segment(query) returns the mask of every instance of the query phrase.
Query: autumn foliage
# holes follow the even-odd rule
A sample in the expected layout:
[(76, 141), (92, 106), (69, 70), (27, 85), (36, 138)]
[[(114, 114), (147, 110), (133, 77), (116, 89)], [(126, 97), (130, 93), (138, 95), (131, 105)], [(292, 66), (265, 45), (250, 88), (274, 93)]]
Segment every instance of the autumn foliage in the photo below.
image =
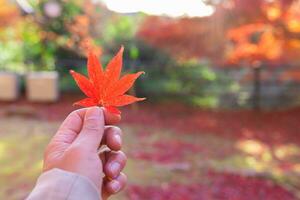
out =
[(95, 5), (91, 0), (87, 0), (81, 1), (72, 0), (64, 2), (57, 2), (61, 9), (61, 12), (59, 16), (54, 18), (49, 18), (44, 11), (44, 6), (49, 1), (41, 0), (37, 5), (38, 8), (34, 17), (33, 16), (34, 23), (37, 23), (42, 31), (42, 38), (45, 43), (57, 41), (56, 45), (65, 50), (73, 52), (81, 57), (86, 57), (90, 49), (98, 56), (102, 55), (102, 50), (100, 46), (96, 45), (95, 38), (93, 34), (97, 33), (96, 29), (101, 23), (100, 17), (101, 19), (101, 14), (96, 10), (99, 9), (99, 4)]
[(100, 14), (96, 12), (97, 7), (90, 1), (89, 0), (85, 0), (84, 3), (79, 6), (81, 6), (84, 13), (79, 15), (75, 16), (73, 20), (65, 24), (66, 28), (70, 34), (70, 36), (67, 41), (66, 46), (74, 51), (76, 51), (79, 49), (81, 53), (87, 55), (89, 50), (91, 50), (99, 57), (102, 53), (102, 49), (94, 43), (94, 38), (92, 34), (93, 30), (94, 32), (96, 31), (92, 28), (98, 25), (95, 24), (99, 24), (99, 20), (102, 16)]
[[(152, 45), (166, 50), (176, 57), (182, 58), (197, 57), (204, 54), (209, 54), (210, 52), (209, 44), (206, 39), (207, 39), (208, 31), (207, 26), (209, 25), (205, 19), (200, 19), (196, 18), (190, 19), (185, 18), (176, 20), (175, 19), (159, 17), (152, 16), (147, 18), (141, 26), (137, 34), (138, 37), (146, 41)], [(206, 48), (202, 48), (205, 46)]]
[(300, 15), (299, 13), (300, 5), (299, 1), (289, 0), (278, 0), (274, 1), (256, 0), (251, 1), (237, 0), (226, 0), (214, 5), (216, 9), (215, 13), (211, 16), (203, 18), (183, 18), (177, 19), (153, 17), (148, 17), (144, 22), (138, 31), (137, 36), (152, 45), (164, 49), (171, 54), (178, 58), (190, 59), (191, 58), (209, 58), (216, 63), (223, 65), (239, 65), (245, 62), (251, 63), (257, 61), (271, 64), (275, 63), (280, 64), (290, 63), (295, 64), (299, 62), (300, 44)]
[(266, 3), (262, 6), (262, 10), (265, 14), (260, 23), (256, 23), (241, 25), (240, 27), (234, 28), (228, 31), (227, 36), (229, 42), (227, 46), (227, 56), (226, 58), (228, 62), (239, 63), (246, 61), (249, 63), (257, 61), (268, 63), (277, 62), (277, 64), (281, 64), (293, 62), (297, 63), (299, 60), (296, 55), (299, 55), (300, 51), (299, 47), (300, 43), (300, 26), (299, 15), (295, 10), (300, 8), (299, 2), (290, 3), (288, 6), (282, 2), (276, 1), (271, 3)]
[(0, 19), (6, 19), (4, 20), (0, 20), (0, 28), (3, 27), (10, 25), (11, 25), (20, 17), (19, 12), (15, 4), (11, 3), (10, 3), (6, 0), (0, 0)]
[(227, 37), (230, 43), (227, 47), (228, 47), (227, 52), (226, 50), (227, 55), (226, 59), (228, 63), (235, 63), (246, 62), (250, 65), (257, 61), (270, 61), (268, 62), (277, 61), (281, 57), (283, 45), (283, 41), (277, 38), (272, 27), (261, 23), (262, 24), (253, 24), (247, 25), (228, 31)]
[(120, 114), (120, 111), (116, 108), (123, 106), (134, 103), (135, 102), (144, 100), (146, 98), (139, 98), (129, 95), (123, 94), (126, 92), (132, 87), (135, 81), (143, 72), (139, 72), (135, 74), (127, 74), (120, 78), (121, 71), (122, 67), (123, 46), (119, 51), (117, 55), (109, 62), (105, 71), (103, 69), (95, 54), (91, 52), (88, 58), (88, 71), (89, 79), (82, 75), (71, 70), (70, 72), (77, 83), (79, 87), (87, 97), (84, 99), (75, 103), (75, 105), (86, 107), (95, 106), (99, 105), (104, 107), (108, 110), (113, 113)]

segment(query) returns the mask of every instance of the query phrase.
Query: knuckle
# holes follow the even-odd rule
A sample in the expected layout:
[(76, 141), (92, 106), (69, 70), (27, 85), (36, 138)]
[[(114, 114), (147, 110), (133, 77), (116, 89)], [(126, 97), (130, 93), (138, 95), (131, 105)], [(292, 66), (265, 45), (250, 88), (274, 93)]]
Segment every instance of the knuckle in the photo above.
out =
[(122, 181), (121, 181), (123, 185), (123, 189), (127, 184), (127, 179), (128, 181), (127, 175), (122, 172), (120, 174), (120, 179), (122, 179)]
[(118, 151), (117, 154), (117, 158), (121, 160), (126, 163), (127, 159), (127, 158), (126, 154), (122, 151)]
[(122, 130), (117, 126), (109, 126), (109, 129), (112, 131), (116, 132), (120, 132)]
[(121, 128), (117, 127), (118, 126), (113, 126), (111, 127), (113, 132), (116, 134), (122, 135), (122, 131)]

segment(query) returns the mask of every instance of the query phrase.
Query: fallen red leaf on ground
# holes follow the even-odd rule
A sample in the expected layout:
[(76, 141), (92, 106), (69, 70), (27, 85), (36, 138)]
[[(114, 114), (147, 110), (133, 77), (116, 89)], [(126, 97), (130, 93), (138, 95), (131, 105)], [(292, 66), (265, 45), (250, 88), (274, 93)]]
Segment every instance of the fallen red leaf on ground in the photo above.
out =
[(269, 181), (252, 177), (245, 177), (237, 175), (229, 174), (209, 173), (210, 178), (210, 182), (204, 183), (191, 183), (186, 185), (177, 183), (164, 183), (160, 185), (152, 186), (129, 185), (127, 191), (127, 196), (132, 200), (142, 200), (140, 199), (154, 200), (227, 200), (294, 200), (298, 199), (289, 192), (283, 188)]

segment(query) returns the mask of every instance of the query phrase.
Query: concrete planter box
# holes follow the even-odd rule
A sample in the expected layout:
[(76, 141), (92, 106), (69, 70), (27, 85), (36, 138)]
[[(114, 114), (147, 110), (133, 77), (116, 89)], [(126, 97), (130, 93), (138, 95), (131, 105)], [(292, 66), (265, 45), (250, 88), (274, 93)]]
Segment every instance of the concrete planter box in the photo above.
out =
[(28, 73), (25, 77), (26, 87), (26, 92), (27, 98), (29, 101), (36, 102), (54, 102), (58, 100), (59, 96), (59, 89), (58, 82), (59, 76), (57, 72), (30, 72), (32, 73)]
[(0, 101), (16, 101), (19, 96), (19, 77), (17, 74), (8, 72), (0, 72)]

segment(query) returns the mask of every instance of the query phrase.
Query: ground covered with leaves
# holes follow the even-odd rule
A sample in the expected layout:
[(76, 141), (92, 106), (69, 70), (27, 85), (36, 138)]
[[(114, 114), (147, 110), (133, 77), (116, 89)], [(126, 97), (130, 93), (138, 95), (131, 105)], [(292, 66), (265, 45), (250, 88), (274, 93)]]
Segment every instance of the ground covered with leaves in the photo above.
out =
[[(124, 130), (124, 150), (129, 157), (128, 164), (125, 170), (129, 178), (129, 185), (123, 193), (114, 198), (117, 199), (183, 200), (245, 200), (249, 199), (274, 200), (292, 200), (300, 198), (300, 135), (298, 131), (300, 127), (300, 109), (268, 112), (238, 111), (207, 111), (169, 104), (160, 106), (148, 105), (139, 108), (131, 107), (123, 111), (123, 121), (121, 125)], [(14, 200), (24, 198), (32, 188), (41, 169), (43, 150), (64, 117), (73, 109), (70, 102), (74, 101), (73, 97), (64, 97), (59, 104), (32, 104), (22, 101), (12, 104), (0, 103), (0, 199)]]

